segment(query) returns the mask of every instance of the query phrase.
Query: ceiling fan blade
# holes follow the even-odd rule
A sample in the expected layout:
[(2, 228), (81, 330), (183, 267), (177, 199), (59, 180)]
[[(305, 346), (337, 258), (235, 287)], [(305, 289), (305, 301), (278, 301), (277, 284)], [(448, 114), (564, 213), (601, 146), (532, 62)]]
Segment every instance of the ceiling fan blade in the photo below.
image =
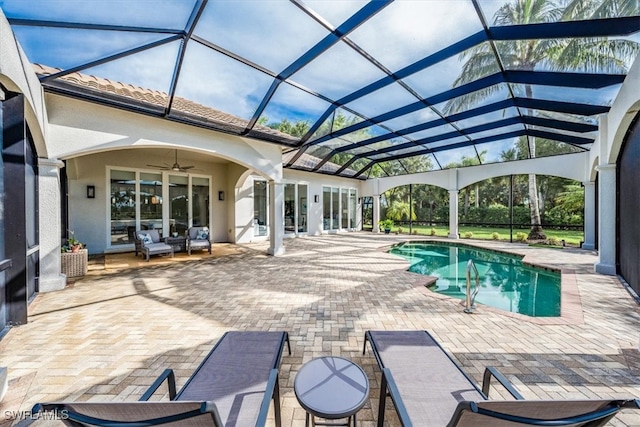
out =
[(167, 169), (167, 166), (155, 165), (151, 164), (147, 164), (146, 166), (151, 167), (162, 169)]
[(191, 165), (189, 166), (180, 166), (182, 167), (180, 168), (185, 170), (194, 168), (196, 166)]

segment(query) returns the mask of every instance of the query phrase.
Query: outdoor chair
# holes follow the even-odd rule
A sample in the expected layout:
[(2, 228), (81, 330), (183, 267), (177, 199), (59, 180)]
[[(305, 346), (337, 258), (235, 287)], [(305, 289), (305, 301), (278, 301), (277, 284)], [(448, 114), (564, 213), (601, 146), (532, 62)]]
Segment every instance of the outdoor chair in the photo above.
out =
[(210, 232), (208, 227), (190, 227), (187, 232), (187, 246), (188, 254), (191, 255), (192, 250), (203, 249), (208, 249), (210, 255), (212, 251), (212, 247), (210, 237)]
[(151, 255), (155, 255), (170, 254), (173, 258), (174, 254), (173, 247), (165, 243), (161, 238), (158, 230), (150, 229), (151, 230), (136, 231), (135, 235), (136, 237), (136, 247), (135, 254), (137, 257), (138, 251), (138, 243), (139, 245), (139, 249), (143, 255), (145, 255), (147, 261), (149, 261)]
[[(553, 426), (600, 426), (605, 424), (623, 408), (640, 409), (640, 401), (636, 399), (621, 400), (617, 399), (567, 400), (557, 399), (552, 401), (526, 400), (500, 372), (492, 367), (486, 367), (481, 388), (467, 375), (428, 332), (417, 331), (366, 331), (364, 353), (369, 342), (382, 374), (379, 402), (378, 427), (383, 426), (387, 394), (391, 398), (402, 426), (423, 426), (510, 427), (524, 425)], [(489, 400), (490, 381), (493, 376), (516, 400)]]
[[(50, 411), (67, 425), (78, 427), (87, 426), (124, 427), (161, 425), (174, 427), (201, 426), (215, 427), (242, 426), (265, 426), (271, 400), (273, 400), (275, 425), (281, 427), (281, 416), (278, 371), (280, 365), (285, 342), (291, 355), (289, 338), (287, 332), (230, 332), (226, 332), (177, 394), (174, 375), (171, 369), (165, 370), (143, 395), (138, 402), (76, 402), (40, 403), (35, 405), (32, 411), (36, 414), (42, 411)], [(170, 401), (148, 401), (166, 380), (168, 387)]]

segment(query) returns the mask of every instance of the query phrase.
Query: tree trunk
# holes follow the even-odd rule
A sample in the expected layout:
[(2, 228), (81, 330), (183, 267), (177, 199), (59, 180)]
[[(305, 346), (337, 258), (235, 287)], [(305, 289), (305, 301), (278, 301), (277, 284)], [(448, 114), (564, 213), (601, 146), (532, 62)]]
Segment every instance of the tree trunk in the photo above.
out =
[[(546, 236), (542, 230), (540, 213), (538, 201), (538, 196), (536, 174), (529, 174), (529, 192), (530, 208), (531, 228), (528, 237), (529, 240), (545, 240)], [(536, 141), (535, 137), (529, 137), (529, 154), (531, 159), (536, 158)], [(532, 88), (529, 84), (525, 88), (526, 95), (529, 99), (533, 98)]]
[(466, 189), (465, 187), (464, 198), (464, 215), (465, 219), (468, 213), (468, 209), (470, 204), (470, 190), (468, 186)]
[(538, 198), (537, 183), (535, 174), (529, 174), (529, 192), (530, 206), (531, 228), (528, 237), (529, 240), (543, 240), (547, 238), (542, 229)]
[(478, 208), (479, 208), (479, 184), (476, 184), (475, 189), (475, 207)]

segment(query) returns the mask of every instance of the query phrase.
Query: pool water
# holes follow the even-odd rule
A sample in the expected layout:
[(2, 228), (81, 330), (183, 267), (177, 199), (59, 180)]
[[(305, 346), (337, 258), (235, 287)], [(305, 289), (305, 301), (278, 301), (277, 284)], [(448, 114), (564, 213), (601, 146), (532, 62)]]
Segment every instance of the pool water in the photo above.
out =
[[(430, 290), (464, 300), (466, 299), (466, 276), (468, 259), (472, 259), (480, 275), (480, 289), (476, 298), (476, 305), (483, 304), (508, 311), (535, 317), (553, 317), (560, 316), (561, 289), (561, 278), (559, 273), (523, 264), (521, 257), (457, 244), (441, 243), (407, 242), (392, 247), (390, 253), (406, 258), (411, 264), (410, 271), (420, 274), (438, 277), (436, 283)], [(472, 287), (475, 283), (475, 276), (472, 272)]]

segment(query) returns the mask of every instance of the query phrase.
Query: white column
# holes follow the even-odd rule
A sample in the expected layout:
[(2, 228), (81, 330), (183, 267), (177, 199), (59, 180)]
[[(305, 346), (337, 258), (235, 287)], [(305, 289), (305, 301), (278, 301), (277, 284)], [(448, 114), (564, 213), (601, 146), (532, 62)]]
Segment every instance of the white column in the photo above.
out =
[(39, 175), (38, 179), (39, 193), (39, 240), (40, 267), (39, 292), (48, 292), (63, 289), (66, 284), (66, 276), (61, 273), (61, 200), (59, 170), (65, 165), (62, 161), (51, 159), (39, 159), (38, 164)]
[(448, 238), (453, 239), (459, 239), (458, 230), (458, 198), (459, 190), (449, 190), (449, 196), (450, 210), (449, 217), (450, 215), (449, 224), (450, 231), (448, 237)]
[(595, 203), (595, 182), (584, 182), (584, 243), (582, 244), (582, 248), (588, 250), (595, 250), (595, 232), (596, 228), (595, 219), (596, 218), (595, 211), (596, 208)]
[(269, 198), (270, 240), (270, 247), (268, 250), (268, 254), (276, 256), (282, 255), (286, 252), (283, 245), (284, 225), (284, 186), (281, 182), (269, 181)]
[(373, 232), (375, 233), (379, 233), (380, 231), (379, 225), (380, 217), (380, 195), (374, 195), (373, 198)]
[(616, 168), (616, 164), (604, 164), (597, 167), (599, 173), (598, 180), (599, 185), (598, 192), (599, 199), (598, 206), (598, 249), (599, 259), (595, 266), (595, 271), (602, 274), (612, 275), (616, 275)]

